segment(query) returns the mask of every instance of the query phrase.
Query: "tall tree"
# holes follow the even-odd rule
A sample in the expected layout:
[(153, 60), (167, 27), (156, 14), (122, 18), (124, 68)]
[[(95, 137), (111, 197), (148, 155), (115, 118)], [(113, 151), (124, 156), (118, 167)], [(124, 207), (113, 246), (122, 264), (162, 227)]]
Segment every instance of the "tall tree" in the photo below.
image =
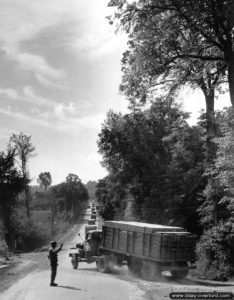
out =
[[(128, 0), (110, 0), (109, 6), (117, 7), (117, 12), (115, 16), (119, 21), (120, 25), (130, 34), (130, 38), (137, 34), (138, 37), (146, 31), (151, 32), (152, 20), (157, 24), (156, 28), (160, 29), (161, 36), (155, 35), (155, 39), (159, 38), (158, 47), (152, 51), (162, 52), (168, 57), (167, 61), (169, 65), (178, 60), (192, 61), (196, 60), (208, 62), (216, 62), (221, 64), (227, 71), (228, 82), (232, 106), (234, 106), (234, 64), (233, 35), (234, 21), (233, 23), (234, 7), (233, 0), (200, 0), (196, 1), (180, 0), (140, 0), (130, 4)], [(176, 33), (173, 27), (179, 29)], [(161, 63), (159, 58), (158, 62)]]
[(197, 193), (202, 191), (203, 183), (201, 177), (203, 171), (201, 162), (203, 158), (201, 149), (202, 145), (197, 131), (190, 129), (186, 122), (187, 114), (182, 112), (178, 105), (171, 98), (171, 101), (156, 101), (149, 109), (125, 115), (117, 114), (110, 112), (100, 134), (98, 143), (100, 152), (103, 156), (103, 165), (109, 170), (109, 176), (99, 183), (97, 189), (98, 201), (111, 209), (110, 215), (104, 207), (103, 212), (104, 217), (118, 216), (117, 212), (121, 211), (120, 218), (125, 217), (131, 210), (133, 218), (154, 223), (170, 223), (184, 225), (189, 229), (188, 210), (192, 230), (197, 232), (198, 216), (196, 212), (199, 203), (196, 199)]
[(31, 158), (35, 149), (31, 141), (31, 136), (24, 135), (22, 132), (19, 135), (13, 134), (12, 135), (9, 142), (9, 149), (14, 149), (15, 151), (15, 156), (23, 176), (24, 181), (25, 201), (26, 212), (28, 219), (30, 216), (30, 210), (29, 206), (30, 196), (29, 186), (28, 185), (30, 181), (30, 177), (28, 168), (28, 164), (29, 158)]
[(96, 191), (97, 182), (95, 181), (91, 181), (91, 180), (87, 182), (85, 186), (87, 188), (90, 200), (91, 199), (95, 199), (96, 197), (95, 193)]
[(107, 176), (99, 181), (97, 185), (96, 194), (97, 201), (100, 206), (100, 210), (99, 210), (101, 215), (104, 220), (119, 220), (127, 219), (126, 214), (127, 202), (129, 202), (129, 194), (128, 196), (125, 190), (127, 186), (123, 186), (119, 180), (118, 176), (112, 175)]
[(16, 196), (23, 190), (24, 186), (24, 180), (19, 172), (15, 166), (14, 155), (15, 155), (14, 150), (8, 150), (7, 153), (0, 152), (0, 213), (4, 223), (5, 228), (8, 233), (8, 237), (11, 234), (12, 226), (11, 218), (12, 214), (12, 210), (15, 206), (16, 202)]
[(54, 195), (52, 191), (52, 189), (48, 194), (48, 189), (50, 186), (52, 182), (52, 178), (50, 172), (42, 172), (44, 173), (40, 173), (38, 178), (37, 181), (38, 182), (40, 186), (44, 188), (46, 194), (50, 201), (51, 217), (51, 240), (53, 240), (54, 236), (54, 226), (55, 208), (55, 200)]
[[(223, 59), (219, 59), (215, 60), (214, 57), (218, 57), (222, 55), (219, 49), (207, 45), (200, 35), (196, 34), (191, 26), (185, 22), (182, 16), (179, 12), (178, 1), (139, 1), (127, 5), (128, 1), (116, 0), (118, 1), (110, 1), (110, 6), (118, 6), (118, 13), (114, 16), (120, 21), (120, 25), (129, 33), (129, 49), (123, 54), (122, 64), (123, 76), (120, 90), (126, 94), (133, 106), (137, 103), (143, 103), (149, 98), (154, 99), (162, 92), (167, 95), (175, 92), (183, 86), (188, 85), (193, 88), (200, 88), (204, 94), (206, 106), (207, 132), (207, 160), (210, 162), (214, 159), (216, 147), (212, 140), (216, 133), (214, 110), (215, 91), (226, 78), (225, 71), (227, 67), (227, 62)], [(185, 6), (189, 10), (185, 3), (181, 0), (181, 7)]]
[(214, 162), (206, 171), (206, 175), (208, 179), (208, 183), (203, 193), (203, 200), (199, 209), (202, 224), (204, 231), (198, 246), (198, 256), (201, 261), (201, 266), (205, 268), (206, 276), (210, 279), (225, 280), (231, 275), (233, 275), (233, 271), (232, 267), (234, 263), (234, 248), (233, 244), (234, 238), (234, 229), (233, 225), (234, 217), (234, 174), (234, 134), (233, 109), (228, 109), (218, 114), (217, 119), (220, 129), (220, 135), (216, 139), (218, 149), (217, 152), (217, 157)]
[(66, 182), (64, 182), (60, 184), (54, 186), (53, 189), (56, 199), (60, 198), (64, 200), (60, 202), (61, 210), (65, 211), (66, 215), (66, 220), (69, 214), (70, 216), (70, 220), (76, 220), (79, 215), (80, 206), (82, 202), (88, 200), (88, 192), (85, 186), (82, 182), (78, 175), (74, 174), (69, 174), (66, 178)]

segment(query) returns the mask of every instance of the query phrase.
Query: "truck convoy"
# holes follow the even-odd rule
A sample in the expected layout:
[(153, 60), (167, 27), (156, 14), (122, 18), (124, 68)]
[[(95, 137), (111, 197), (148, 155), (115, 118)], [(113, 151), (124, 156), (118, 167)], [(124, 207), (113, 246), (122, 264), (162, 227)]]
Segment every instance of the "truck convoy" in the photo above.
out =
[(161, 275), (161, 271), (169, 271), (174, 279), (181, 279), (187, 276), (189, 269), (195, 268), (195, 249), (196, 237), (180, 227), (165, 226), (161, 225), (136, 222), (106, 221), (103, 226), (102, 230), (92, 230), (87, 232), (85, 242), (79, 243), (73, 248), (73, 252), (69, 253), (73, 268), (77, 270), (79, 262), (96, 263), (98, 270), (103, 273), (112, 271), (115, 265), (120, 266), (127, 264), (130, 271), (135, 272), (141, 272), (144, 278), (148, 280), (152, 280), (157, 276)]

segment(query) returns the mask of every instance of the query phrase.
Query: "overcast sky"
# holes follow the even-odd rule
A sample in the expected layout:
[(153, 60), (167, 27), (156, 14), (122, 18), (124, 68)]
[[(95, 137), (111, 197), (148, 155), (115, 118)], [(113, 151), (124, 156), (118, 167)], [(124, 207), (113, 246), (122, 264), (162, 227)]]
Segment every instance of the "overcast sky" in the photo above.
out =
[[(106, 173), (99, 163), (101, 158), (97, 151), (97, 137), (108, 110), (127, 112), (127, 102), (118, 92), (118, 88), (121, 78), (121, 68), (120, 64), (121, 54), (126, 47), (126, 36), (114, 34), (114, 27), (109, 25), (105, 17), (110, 14), (107, 4), (108, 0), (4, 0), (0, 0), (0, 147), (4, 151), (12, 133), (23, 133), (32, 136), (32, 142), (36, 149), (36, 156), (30, 160), (29, 167), (31, 176), (35, 183), (39, 173), (47, 171), (51, 173), (54, 184), (64, 181), (68, 173), (75, 173), (85, 182), (102, 178)], [(196, 101), (189, 101), (190, 95), (186, 95), (185, 108), (196, 113), (204, 104), (203, 96), (195, 94)], [(218, 105), (222, 106), (227, 103), (223, 101)]]

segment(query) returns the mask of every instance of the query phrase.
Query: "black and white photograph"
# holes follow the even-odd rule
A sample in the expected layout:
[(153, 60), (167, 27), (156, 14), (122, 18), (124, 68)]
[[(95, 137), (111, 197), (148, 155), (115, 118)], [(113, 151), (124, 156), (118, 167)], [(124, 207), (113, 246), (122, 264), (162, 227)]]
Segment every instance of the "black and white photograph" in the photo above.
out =
[(234, 0), (0, 0), (0, 300), (107, 300), (234, 299)]

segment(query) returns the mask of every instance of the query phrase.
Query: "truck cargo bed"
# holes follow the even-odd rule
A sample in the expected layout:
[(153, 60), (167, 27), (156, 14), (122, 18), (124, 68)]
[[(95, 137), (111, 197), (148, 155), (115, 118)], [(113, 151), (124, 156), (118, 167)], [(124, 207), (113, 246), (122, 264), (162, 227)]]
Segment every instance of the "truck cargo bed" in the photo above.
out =
[(103, 227), (103, 231), (102, 248), (113, 252), (125, 254), (157, 261), (162, 262), (172, 262), (195, 261), (195, 237), (180, 227), (165, 226), (161, 225), (144, 223), (134, 222), (107, 221)]

